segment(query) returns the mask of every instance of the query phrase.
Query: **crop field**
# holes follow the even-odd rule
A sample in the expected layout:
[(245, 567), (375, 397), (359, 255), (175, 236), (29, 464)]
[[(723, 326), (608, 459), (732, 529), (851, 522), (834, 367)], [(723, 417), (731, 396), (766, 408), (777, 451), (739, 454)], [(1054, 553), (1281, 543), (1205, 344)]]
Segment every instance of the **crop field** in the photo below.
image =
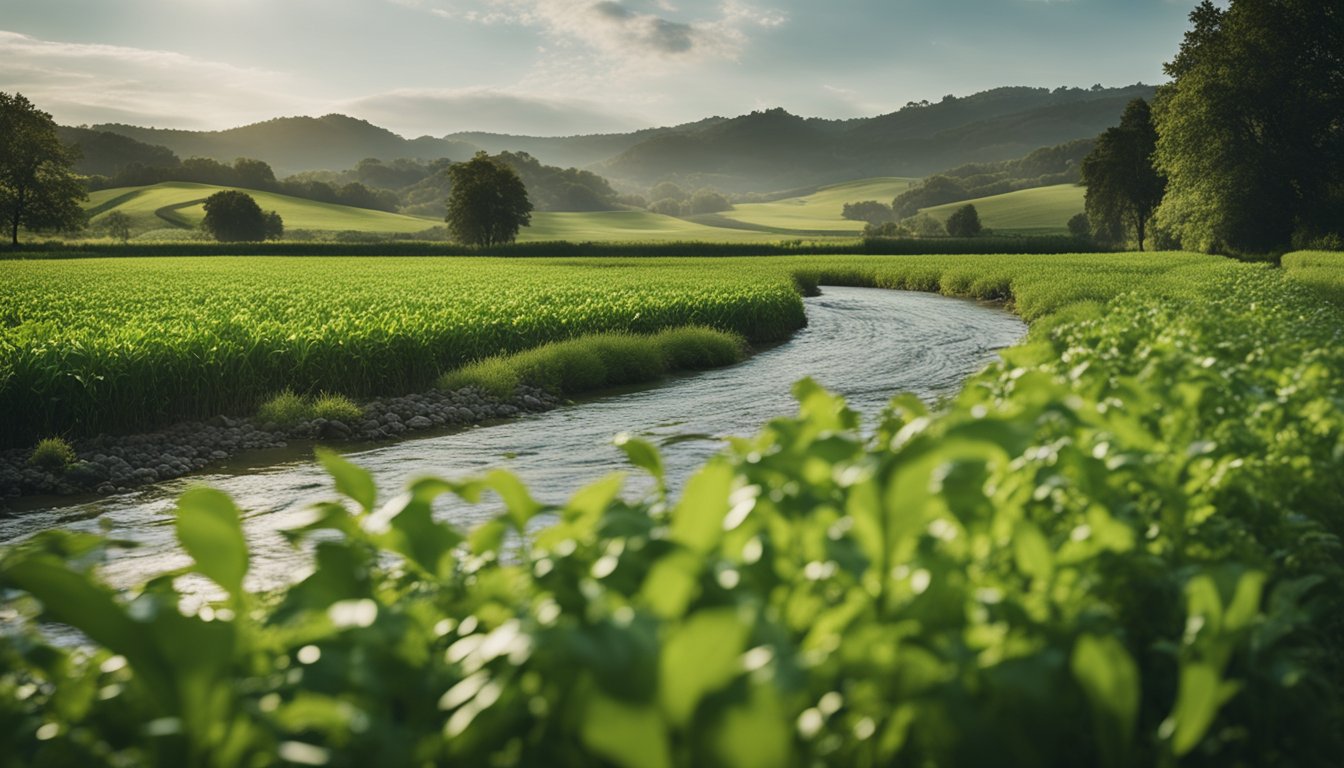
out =
[(597, 331), (649, 332), (675, 326), (708, 325), (758, 341), (782, 338), (803, 324), (802, 303), (787, 276), (760, 277), (724, 275), (709, 283), (693, 264), (588, 263), (462, 259), (403, 259), (167, 258), (0, 263), (0, 280), (7, 288), (0, 309), (0, 409), (11, 419), (3, 439), (22, 444), (39, 434), (125, 429), (153, 420), (245, 411), (286, 386), (301, 392), (332, 391), (354, 396), (425, 389), (444, 371), (481, 358)]
[(839, 236), (858, 236), (862, 231), (864, 223), (844, 219), (841, 214), (845, 203), (873, 200), (888, 203), (918, 179), (902, 177), (879, 177), (823, 187), (809, 194), (766, 203), (741, 204), (721, 215), (725, 218), (751, 225), (784, 230), (827, 231)]
[[(221, 766), (299, 763), (679, 766), (1080, 765), (1116, 766), (1332, 765), (1343, 751), (1344, 685), (1344, 308), (1319, 290), (1344, 283), (1340, 254), (1290, 254), (1283, 269), (1185, 253), (1052, 256), (826, 257), (494, 262), (458, 260), (173, 260), (0, 263), (0, 276), (25, 298), (3, 316), (6, 373), (17, 350), (67, 349), (30, 388), (96, 371), (83, 365), (169, 342), (153, 354), (182, 374), (227, 347), (225, 375), (250, 375), (269, 358), (320, 354), (333, 376), (376, 346), (398, 349), (400, 363), (425, 359), (427, 328), (461, 317), (481, 354), (518, 332), (531, 339), (567, 335), (577, 327), (674, 325), (688, 318), (770, 339), (798, 323), (796, 286), (841, 283), (1003, 299), (1032, 323), (1030, 336), (934, 410), (909, 395), (896, 398), (873, 431), (816, 384), (798, 383), (799, 415), (777, 419), (709, 461), (676, 496), (621, 497), (622, 475), (611, 475), (555, 507), (539, 505), (507, 471), (472, 479), (421, 479), (399, 497), (380, 499), (370, 476), (331, 453), (320, 456), (337, 489), (294, 540), (316, 538), (310, 575), (263, 600), (244, 587), (250, 561), (238, 511), (224, 494), (199, 488), (181, 498), (174, 523), (191, 571), (219, 585), (218, 603), (189, 608), (170, 578), (120, 597), (90, 568), (97, 537), (56, 531), (0, 554), (0, 582), (90, 638), (92, 649), (54, 648), (25, 623), (1, 640), (0, 709), (0, 738), (20, 760), (58, 764), (186, 764), (207, 753)], [(432, 517), (431, 502), (445, 492), (473, 499), (496, 493), (501, 514), (471, 532)], [(660, 475), (656, 448), (631, 438), (621, 444), (639, 471)], [(251, 338), (272, 345), (263, 355), (227, 345)], [(188, 324), (203, 322), (213, 337), (192, 337)]]
[(1016, 191), (998, 195), (927, 208), (922, 211), (945, 221), (955, 210), (969, 203), (975, 205), (983, 227), (1000, 231), (1027, 230), (1037, 233), (1054, 232), (1066, 232), (1068, 219), (1084, 210), (1085, 188), (1074, 184), (1057, 185)]
[[(102, 190), (91, 194), (85, 205), (86, 210), (97, 211), (90, 222), (96, 226), (105, 215), (113, 211), (120, 211), (131, 217), (133, 229), (155, 229), (172, 226), (187, 228), (197, 226), (204, 217), (203, 200), (214, 193), (229, 188), (188, 182), (167, 182), (150, 186)], [(414, 233), (442, 224), (441, 220), (430, 219), (319, 202), (256, 190), (243, 190), (253, 197), (263, 210), (274, 210), (280, 214), (287, 229), (301, 229), (319, 231), (338, 231), (353, 230), (377, 233)]]

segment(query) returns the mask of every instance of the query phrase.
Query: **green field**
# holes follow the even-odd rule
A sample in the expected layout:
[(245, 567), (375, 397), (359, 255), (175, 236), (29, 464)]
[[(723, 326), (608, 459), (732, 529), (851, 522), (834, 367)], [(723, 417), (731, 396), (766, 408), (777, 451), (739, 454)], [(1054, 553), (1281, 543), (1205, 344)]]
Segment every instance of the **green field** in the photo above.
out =
[[(743, 204), (721, 214), (684, 219), (640, 211), (612, 211), (576, 213), (534, 212), (531, 225), (520, 230), (518, 242), (692, 242), (765, 243), (800, 237), (857, 237), (862, 231), (862, 224), (841, 218), (844, 203), (874, 199), (887, 203), (914, 180), (892, 177), (868, 179), (825, 187), (807, 195), (766, 203)], [(197, 227), (204, 216), (202, 200), (225, 187), (170, 181), (152, 186), (103, 190), (91, 194), (85, 206), (95, 228), (111, 210), (130, 215), (136, 233), (175, 228), (185, 230)], [(443, 224), (441, 220), (322, 203), (266, 192), (247, 190), (264, 210), (276, 210), (289, 230), (320, 232), (360, 231), (375, 234), (414, 234)], [(1061, 185), (973, 200), (986, 227), (1002, 231), (1063, 232), (1068, 218), (1082, 209), (1082, 187)], [(944, 219), (963, 202), (925, 210)]]
[(781, 235), (757, 231), (708, 226), (680, 218), (643, 211), (602, 211), (598, 212), (533, 212), (530, 225), (519, 230), (518, 242), (547, 242), (551, 241), (588, 242), (683, 242), (698, 241), (721, 242), (773, 242), (781, 239)]
[[(622, 495), (624, 476), (610, 475), (557, 506), (540, 505), (508, 471), (471, 478), (418, 478), (403, 495), (382, 494), (373, 478), (333, 454), (320, 455), (337, 488), (290, 537), (312, 544), (313, 562), (297, 583), (259, 597), (246, 583), (250, 562), (239, 511), (225, 495), (201, 488), (183, 495), (173, 521), (188, 571), (220, 587), (210, 606), (186, 598), (172, 577), (117, 594), (97, 574), (97, 536), (56, 530), (0, 552), (0, 582), (15, 606), (0, 654), (0, 737), (19, 764), (278, 766), (284, 764), (369, 765), (856, 766), (861, 765), (1332, 766), (1344, 749), (1344, 548), (1344, 344), (1344, 310), (1317, 290), (1344, 284), (1340, 254), (1290, 254), (1283, 269), (1186, 253), (1087, 255), (495, 261), (476, 259), (135, 259), (0, 263), (0, 281), (19, 290), (0, 322), (8, 383), (30, 358), (51, 364), (40, 377), (17, 382), (46, 396), (77, 376), (97, 396), (153, 385), (156, 372), (195, 376), (182, 390), (208, 392), (215, 377), (241, 386), (273, 357), (333, 378), (361, 366), (376, 377), (409, 365), (443, 364), (469, 341), (477, 352), (593, 328), (747, 324), (765, 338), (798, 322), (798, 287), (841, 283), (1003, 299), (1032, 324), (1029, 336), (936, 409), (901, 395), (873, 426), (808, 381), (795, 386), (801, 410), (729, 445), (670, 498), (659, 487)], [(486, 492), (500, 514), (470, 531), (434, 516), (434, 499), (446, 493), (477, 501)], [(50, 642), (35, 628), (38, 614), (81, 631), (89, 646)], [(630, 463), (661, 479), (655, 447), (622, 437)], [(143, 381), (98, 366), (124, 359), (136, 364)], [(6, 415), (39, 404), (5, 401)]]
[(734, 221), (765, 228), (809, 232), (824, 232), (839, 236), (856, 236), (862, 233), (863, 223), (844, 219), (841, 214), (845, 203), (874, 200), (888, 204), (897, 195), (906, 190), (916, 179), (897, 177), (883, 177), (866, 179), (827, 186), (805, 195), (767, 203), (740, 204), (720, 216)]
[(1071, 183), (1018, 191), (927, 208), (921, 210), (944, 221), (959, 208), (969, 203), (974, 205), (985, 228), (1000, 231), (1030, 231), (1034, 233), (1066, 233), (1068, 219), (1084, 210), (1085, 188)]
[[(228, 188), (187, 182), (166, 182), (150, 186), (102, 190), (91, 194), (84, 208), (96, 212), (90, 222), (96, 227), (105, 215), (115, 210), (130, 215), (134, 230), (150, 230), (168, 227), (196, 227), (204, 217), (203, 201), (212, 194)], [(288, 230), (337, 231), (352, 230), (385, 234), (419, 232), (441, 224), (438, 220), (324, 203), (257, 190), (242, 190), (252, 196), (263, 210), (273, 210), (280, 214)]]

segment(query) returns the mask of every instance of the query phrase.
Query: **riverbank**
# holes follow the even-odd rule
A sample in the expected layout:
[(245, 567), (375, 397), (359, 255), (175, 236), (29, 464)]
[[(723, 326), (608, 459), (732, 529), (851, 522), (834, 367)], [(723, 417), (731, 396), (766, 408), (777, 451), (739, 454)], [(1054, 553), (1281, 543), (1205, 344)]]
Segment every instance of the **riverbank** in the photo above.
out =
[(372, 399), (362, 404), (362, 419), (352, 423), (317, 418), (286, 426), (262, 422), (256, 417), (233, 418), (220, 415), (204, 421), (185, 421), (157, 431), (117, 436), (103, 434), (71, 442), (77, 459), (62, 472), (29, 465), (30, 449), (0, 450), (0, 495), (5, 501), (36, 495), (112, 494), (190, 474), (248, 451), (285, 447), (289, 440), (319, 440), (337, 443), (371, 443), (395, 440), (412, 433), (455, 427), (467, 427), (489, 421), (548, 410), (560, 404), (560, 398), (543, 389), (524, 385), (517, 388), (511, 397), (500, 397), (473, 386), (447, 391), (437, 389), (417, 394)]

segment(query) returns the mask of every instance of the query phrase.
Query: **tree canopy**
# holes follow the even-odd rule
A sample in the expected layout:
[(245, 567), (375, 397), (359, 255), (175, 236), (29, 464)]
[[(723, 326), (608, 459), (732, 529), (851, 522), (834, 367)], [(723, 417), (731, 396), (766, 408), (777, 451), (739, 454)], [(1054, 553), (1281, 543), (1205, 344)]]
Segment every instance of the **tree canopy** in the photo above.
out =
[(1156, 165), (1169, 179), (1168, 191), (1157, 213), (1158, 224), (1178, 237), (1184, 247), (1210, 251), (1266, 252), (1289, 249), (1295, 237), (1305, 241), (1344, 230), (1344, 80), (1344, 16), (1337, 3), (1314, 0), (1233, 0), (1224, 10), (1205, 0), (1191, 14), (1192, 24), (1176, 57), (1165, 68), (1173, 82), (1160, 88), (1154, 107), (1157, 134)]
[(1098, 138), (1092, 151), (1082, 162), (1082, 180), (1086, 186), (1085, 209), (1094, 234), (1099, 240), (1122, 241), (1132, 232), (1141, 251), (1144, 247), (1148, 225), (1164, 194), (1167, 180), (1154, 168), (1153, 159), (1157, 138), (1150, 106), (1140, 98), (1128, 103), (1118, 127), (1108, 129)]
[(973, 237), (979, 235), (983, 229), (977, 210), (973, 204), (967, 204), (958, 208), (949, 218), (946, 223), (948, 234), (955, 237)]
[(0, 219), (8, 226), (12, 243), (17, 246), (19, 229), (40, 230), (80, 227), (85, 218), (78, 202), (87, 198), (81, 180), (72, 170), (76, 157), (74, 151), (62, 143), (51, 115), (38, 109), (23, 95), (0, 92)]
[(480, 151), (472, 160), (450, 166), (447, 171), (452, 183), (446, 219), (449, 229), (458, 241), (471, 245), (486, 247), (511, 242), (515, 239), (520, 228), (529, 224), (533, 207), (524, 184), (518, 174), (509, 167)]
[(205, 217), (202, 223), (203, 228), (217, 240), (224, 242), (257, 241), (279, 238), (283, 233), (283, 220), (275, 211), (264, 212), (251, 196), (238, 190), (223, 190), (212, 195), (204, 201)]

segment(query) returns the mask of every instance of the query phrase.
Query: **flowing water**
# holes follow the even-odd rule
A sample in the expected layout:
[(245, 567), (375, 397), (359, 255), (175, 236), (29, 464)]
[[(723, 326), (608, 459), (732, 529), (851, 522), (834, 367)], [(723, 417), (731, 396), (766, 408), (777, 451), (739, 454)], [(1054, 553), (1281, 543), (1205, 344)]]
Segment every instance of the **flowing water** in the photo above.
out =
[[(795, 412), (790, 387), (805, 375), (847, 398), (851, 406), (870, 418), (896, 393), (910, 390), (928, 401), (957, 391), (965, 379), (993, 359), (995, 350), (1017, 343), (1026, 330), (1021, 321), (1001, 309), (931, 294), (824, 286), (822, 296), (806, 299), (809, 326), (789, 340), (728, 368), (671, 379), (653, 387), (611, 395), (511, 421), (348, 451), (347, 457), (372, 472), (384, 499), (420, 475), (460, 477), (502, 466), (520, 475), (540, 502), (559, 503), (580, 486), (626, 465), (612, 437), (625, 431), (660, 445), (672, 492), (730, 436), (754, 434), (770, 418)], [(229, 492), (246, 514), (245, 526), (252, 549), (251, 581), (258, 589), (293, 580), (306, 572), (307, 554), (291, 547), (278, 532), (304, 522), (309, 504), (336, 497), (328, 479), (305, 450), (258, 456), (130, 493), (23, 511), (0, 521), (0, 542), (13, 541), (52, 527), (101, 531), (140, 543), (136, 548), (114, 551), (104, 574), (114, 584), (128, 585), (187, 562), (176, 548), (171, 515), (175, 498), (188, 487), (203, 483)], [(470, 505), (445, 497), (438, 515), (467, 527), (497, 512), (497, 504)]]

